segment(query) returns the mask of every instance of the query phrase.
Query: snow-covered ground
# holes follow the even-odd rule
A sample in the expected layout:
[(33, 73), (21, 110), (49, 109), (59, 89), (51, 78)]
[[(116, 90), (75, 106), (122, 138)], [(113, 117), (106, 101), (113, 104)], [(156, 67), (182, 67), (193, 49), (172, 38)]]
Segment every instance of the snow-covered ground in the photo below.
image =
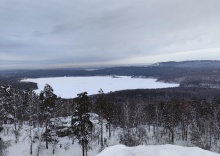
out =
[[(53, 155), (53, 151), (52, 144), (49, 144), (49, 149), (45, 149), (45, 142), (40, 143), (39, 140), (35, 140), (33, 144), (33, 151), (32, 156), (37, 156), (38, 150), (39, 152), (39, 156), (82, 156), (82, 153), (81, 148), (77, 143), (73, 144), (72, 143), (72, 138), (68, 137), (59, 137), (59, 142), (56, 146), (55, 152)], [(31, 156), (30, 153), (30, 145), (29, 130), (29, 126), (25, 126), (21, 129), (19, 139), (17, 143), (15, 143), (15, 135), (11, 132), (11, 128), (9, 134), (6, 135), (2, 134), (0, 135), (4, 141), (5, 142), (9, 143), (9, 145), (6, 150), (6, 156)], [(89, 150), (88, 155), (89, 156), (93, 156), (97, 155), (99, 149), (95, 148), (93, 150)], [(34, 136), (39, 136), (42, 131), (42, 129), (41, 128), (38, 132), (36, 128), (35, 130), (32, 131), (35, 131)], [(62, 145), (62, 147), (59, 146)]]
[[(59, 142), (56, 144), (55, 148), (55, 152), (53, 155), (53, 144), (49, 142), (49, 149), (46, 149), (45, 145), (45, 141), (39, 141), (42, 139), (40, 139), (42, 135), (45, 130), (45, 128), (38, 127), (34, 128), (32, 127), (31, 134), (33, 142), (32, 151), (32, 156), (37, 156), (38, 152), (40, 154), (38, 156), (82, 156), (82, 150), (80, 145), (79, 145), (76, 140), (73, 145), (73, 138), (68, 136), (64, 137), (60, 137), (58, 138)], [(18, 133), (18, 139), (16, 143), (15, 141), (14, 126), (13, 124), (4, 124), (3, 126), (4, 130), (0, 133), (0, 138), (6, 143), (7, 143), (6, 155), (4, 156), (31, 156), (30, 153), (30, 128), (28, 124), (28, 123), (23, 122), (25, 123), (19, 128)], [(100, 146), (95, 142), (90, 144), (91, 148), (88, 152), (88, 156), (94, 156), (98, 154), (100, 149)], [(61, 117), (57, 118), (59, 122), (56, 123), (62, 126), (70, 127), (71, 123), (71, 118), (70, 116), (68, 117)], [(91, 114), (91, 120), (94, 124), (99, 122), (98, 121), (98, 116), (95, 114)], [(52, 122), (55, 119), (51, 119)], [(2, 156), (1, 153), (0, 156)]]
[[(105, 148), (101, 153), (101, 147), (99, 143), (99, 137), (100, 126), (98, 122), (98, 115), (91, 113), (90, 120), (94, 123), (93, 140), (89, 145), (88, 156), (220, 156), (220, 154), (215, 153), (208, 151), (195, 147), (184, 147), (176, 145), (171, 145), (167, 144), (163, 145), (152, 145), (156, 143), (152, 139), (153, 126), (149, 132), (149, 136), (148, 145), (144, 145), (133, 147), (128, 147), (119, 144), (119, 135), (122, 131), (122, 129), (118, 127), (112, 128), (112, 136), (110, 140), (108, 137), (108, 133), (105, 126), (103, 127), (104, 132), (104, 136), (102, 136), (106, 139)], [(49, 144), (49, 149), (45, 149), (45, 142), (40, 140), (41, 136), (45, 129), (38, 127), (34, 128), (32, 127), (32, 131), (33, 148), (33, 152), (32, 156), (37, 156), (37, 152), (41, 156), (82, 156), (81, 148), (78, 144), (76, 139), (73, 145), (72, 143), (73, 139), (72, 137), (58, 137), (59, 141), (55, 147), (55, 154), (52, 153), (53, 149), (52, 143)], [(6, 148), (7, 156), (30, 156), (30, 128), (28, 124), (24, 122), (22, 126), (19, 130), (18, 140), (15, 142), (14, 128), (14, 124), (7, 124), (3, 125), (4, 129), (0, 134), (0, 136), (4, 142), (7, 142), (9, 146)], [(67, 117), (60, 117), (56, 119), (60, 122), (56, 122), (60, 126), (64, 126), (69, 127), (71, 124), (71, 116)], [(103, 122), (105, 124), (108, 122), (105, 119)], [(176, 144), (183, 145), (180, 141)], [(51, 121), (55, 121), (52, 118)]]
[(174, 145), (155, 145), (143, 146), (145, 145), (134, 147), (127, 147), (123, 145), (114, 145), (116, 146), (109, 147), (105, 149), (99, 154), (96, 156), (220, 156), (220, 154), (215, 153), (208, 151), (195, 147), (185, 147)]
[(35, 92), (39, 93), (44, 87), (46, 83), (50, 85), (51, 85), (54, 90), (54, 93), (61, 97), (66, 98), (72, 98), (77, 96), (77, 94), (86, 91), (89, 95), (96, 94), (97, 94), (101, 87), (105, 93), (107, 93), (113, 91), (123, 90), (128, 89), (150, 89), (161, 88), (176, 87), (180, 85), (178, 84), (173, 84), (160, 82), (156, 82), (156, 79), (140, 78), (133, 78), (125, 76), (120, 76), (120, 78), (114, 78), (110, 76), (90, 76), (88, 77), (62, 77), (48, 78), (26, 79), (21, 81), (26, 82), (34, 82), (38, 84), (38, 88), (40, 88)]
[[(94, 142), (91, 146), (90, 150), (88, 152), (88, 156), (220, 156), (220, 154), (215, 153), (208, 151), (195, 147), (184, 147), (176, 145), (168, 145), (170, 144), (162, 145), (144, 145), (133, 147), (128, 147), (119, 144), (115, 142), (114, 146), (111, 145), (103, 150), (103, 151), (99, 153), (100, 149), (100, 145)], [(59, 142), (56, 146), (55, 154), (52, 153), (52, 145), (50, 144), (48, 149), (45, 148), (45, 141), (40, 145), (39, 139), (34, 141), (33, 145), (33, 152), (32, 156), (37, 156), (38, 147), (40, 147), (39, 156), (82, 156), (81, 148), (75, 141), (75, 144), (72, 144), (72, 137), (63, 137), (59, 138)], [(5, 131), (8, 127), (8, 134), (1, 133), (0, 136), (4, 141), (9, 143), (11, 145), (7, 149), (7, 156), (31, 156), (30, 151), (29, 126), (23, 126), (20, 131), (19, 141), (15, 144), (15, 137), (13, 133), (13, 125), (5, 125)], [(33, 129), (33, 136), (39, 136), (42, 130)], [(61, 143), (62, 147), (59, 147)]]

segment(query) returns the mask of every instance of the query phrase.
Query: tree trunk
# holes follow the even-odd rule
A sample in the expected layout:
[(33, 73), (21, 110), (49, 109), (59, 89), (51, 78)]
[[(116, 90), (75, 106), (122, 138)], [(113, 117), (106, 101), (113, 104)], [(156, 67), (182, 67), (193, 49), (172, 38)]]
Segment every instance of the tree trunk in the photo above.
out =
[(85, 149), (84, 145), (84, 141), (83, 139), (82, 146), (82, 152), (83, 156), (85, 156)]
[(48, 133), (47, 124), (48, 124), (47, 121), (48, 122), (46, 118), (46, 125), (45, 135), (46, 139), (45, 137), (46, 143), (46, 149), (48, 149), (48, 136), (47, 131)]
[(103, 141), (103, 122), (102, 117), (100, 123), (101, 121), (101, 147), (103, 147), (104, 146)]
[(109, 138), (111, 138), (111, 123), (109, 121)]

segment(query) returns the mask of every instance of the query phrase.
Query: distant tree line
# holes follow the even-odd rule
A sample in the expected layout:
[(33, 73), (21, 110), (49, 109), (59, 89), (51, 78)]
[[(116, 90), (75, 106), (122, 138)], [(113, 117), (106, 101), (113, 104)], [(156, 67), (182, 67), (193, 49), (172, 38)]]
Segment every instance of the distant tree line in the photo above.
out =
[(98, 68), (97, 70), (71, 69), (48, 69), (42, 70), (44, 69), (38, 70), (10, 70), (0, 71), (0, 84), (9, 84), (17, 88), (22, 89), (26, 89), (28, 86), (34, 89), (37, 89), (37, 83), (27, 82), (29, 83), (20, 82), (21, 79), (28, 78), (54, 77), (71, 76), (97, 76), (97, 75), (101, 76), (112, 75), (125, 76), (140, 77), (138, 76), (145, 77), (154, 77), (159, 81), (179, 83), (181, 87), (192, 87), (215, 88), (220, 88), (219, 82), (220, 78), (220, 61), (184, 61), (182, 62), (164, 62), (149, 66), (137, 66), (119, 67), (115, 67), (102, 69)]

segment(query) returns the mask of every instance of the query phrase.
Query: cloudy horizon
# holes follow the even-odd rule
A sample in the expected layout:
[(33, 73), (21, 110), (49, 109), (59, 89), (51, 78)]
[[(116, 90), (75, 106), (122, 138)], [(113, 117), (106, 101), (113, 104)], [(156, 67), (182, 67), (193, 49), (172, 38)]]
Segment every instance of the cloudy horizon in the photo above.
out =
[(115, 0), (83, 0), (79, 1), (75, 0), (49, 0), (45, 1), (41, 0), (37, 1), (23, 0), (0, 0), (0, 69), (46, 68), (106, 66), (123, 65), (149, 64), (158, 62), (173, 61), (198, 60), (220, 60), (220, 22), (219, 18), (220, 14), (220, 0), (183, 0), (123, 0), (119, 1)]

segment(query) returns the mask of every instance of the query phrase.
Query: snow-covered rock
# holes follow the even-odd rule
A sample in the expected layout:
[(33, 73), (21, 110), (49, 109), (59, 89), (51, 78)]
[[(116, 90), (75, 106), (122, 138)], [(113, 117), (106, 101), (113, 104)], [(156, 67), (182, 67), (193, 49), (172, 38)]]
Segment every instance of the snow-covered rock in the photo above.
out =
[(58, 137), (62, 137), (69, 136), (71, 133), (71, 116), (67, 116), (69, 117), (57, 117), (55, 120), (54, 118), (50, 119), (49, 128), (50, 130), (54, 129), (54, 125), (55, 125), (56, 133)]
[(215, 153), (208, 151), (195, 147), (185, 147), (174, 145), (159, 145), (143, 146), (145, 145), (134, 147), (127, 147), (123, 145), (114, 145), (116, 146), (112, 146), (105, 149), (99, 154), (96, 156), (220, 156), (220, 154)]

